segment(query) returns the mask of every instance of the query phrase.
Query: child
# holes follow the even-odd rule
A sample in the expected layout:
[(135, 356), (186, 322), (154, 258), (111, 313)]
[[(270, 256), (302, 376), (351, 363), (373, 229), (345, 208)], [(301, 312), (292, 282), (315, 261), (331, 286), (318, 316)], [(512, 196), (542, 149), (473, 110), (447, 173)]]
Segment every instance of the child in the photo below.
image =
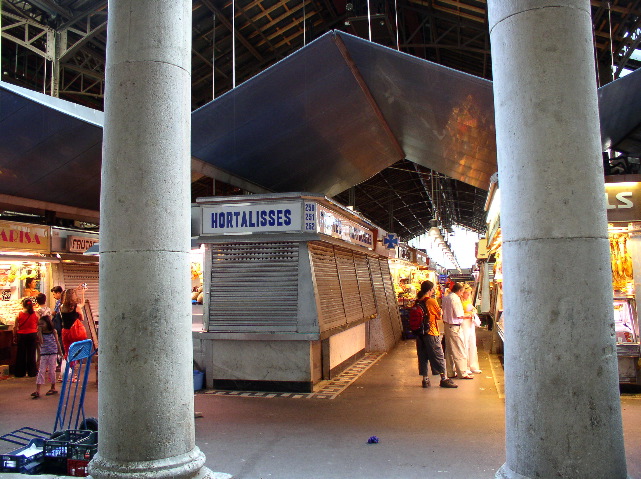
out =
[(57, 394), (56, 385), (56, 362), (59, 355), (62, 356), (62, 351), (58, 337), (51, 318), (51, 310), (44, 305), (46, 298), (44, 294), (40, 293), (36, 299), (40, 308), (37, 312), (39, 316), (38, 325), (38, 342), (40, 346), (40, 364), (36, 382), (36, 391), (30, 395), (35, 399), (40, 398), (40, 386), (45, 383), (45, 375), (47, 375), (51, 388), (44, 394), (49, 395)]

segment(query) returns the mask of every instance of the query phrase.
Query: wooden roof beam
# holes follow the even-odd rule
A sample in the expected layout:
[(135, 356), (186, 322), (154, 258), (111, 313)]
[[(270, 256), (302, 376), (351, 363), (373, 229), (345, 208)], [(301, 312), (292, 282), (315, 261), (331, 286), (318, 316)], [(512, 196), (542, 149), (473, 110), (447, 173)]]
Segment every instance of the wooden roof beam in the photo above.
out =
[(214, 14), (229, 31), (234, 33), (235, 36), (244, 47), (255, 57), (262, 62), (264, 59), (263, 57), (244, 36), (240, 34), (238, 29), (233, 29), (231, 21), (227, 19), (221, 11), (209, 0), (200, 0), (204, 6), (208, 8)]

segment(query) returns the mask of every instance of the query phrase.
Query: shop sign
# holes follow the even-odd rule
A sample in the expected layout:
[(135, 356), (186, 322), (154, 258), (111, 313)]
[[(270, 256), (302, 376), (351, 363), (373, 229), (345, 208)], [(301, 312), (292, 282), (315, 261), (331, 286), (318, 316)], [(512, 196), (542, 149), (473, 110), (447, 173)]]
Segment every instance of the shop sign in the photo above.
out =
[(421, 251), (416, 251), (416, 263), (423, 266), (428, 266), (429, 264), (429, 257)]
[(410, 262), (412, 261), (412, 254), (410, 249), (404, 246), (399, 246), (397, 250), (397, 257), (400, 259)]
[(332, 237), (339, 238), (347, 242), (365, 247), (369, 249), (373, 249), (373, 234), (371, 230), (364, 228), (359, 224), (321, 205), (317, 204), (317, 224), (318, 232)]
[(624, 182), (620, 183), (605, 183), (606, 192), (607, 216), (608, 221), (612, 222), (641, 220), (641, 183), (637, 182)]
[(476, 244), (476, 258), (479, 259), (487, 259), (488, 257), (487, 239), (483, 237), (482, 236)]
[(283, 232), (300, 231), (302, 227), (302, 202), (296, 202), (278, 203), (265, 202), (261, 203), (242, 203), (202, 207), (202, 234), (206, 235), (217, 234), (242, 234), (272, 232)]
[(388, 249), (393, 249), (397, 247), (398, 246), (399, 240), (396, 234), (392, 233), (388, 233), (388, 234), (384, 236), (382, 241), (383, 241), (384, 246)]
[(50, 227), (46, 226), (0, 221), (0, 249), (4, 251), (32, 251), (40, 253), (48, 253), (50, 250)]
[(68, 252), (73, 253), (85, 253), (90, 247), (99, 242), (98, 238), (85, 237), (79, 236), (67, 236), (67, 248)]

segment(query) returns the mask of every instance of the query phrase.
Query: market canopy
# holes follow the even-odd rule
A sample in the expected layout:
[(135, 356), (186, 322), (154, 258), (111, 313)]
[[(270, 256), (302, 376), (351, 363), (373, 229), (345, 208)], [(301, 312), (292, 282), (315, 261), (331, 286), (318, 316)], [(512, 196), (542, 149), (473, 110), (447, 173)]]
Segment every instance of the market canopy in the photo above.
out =
[(369, 178), (383, 169), (404, 158), (478, 187), (487, 188), (490, 176), (496, 171), (493, 98), (491, 82), (463, 73), (339, 32), (330, 32), (229, 92), (194, 112), (192, 124), (192, 155), (276, 191), (312, 191), (332, 196)]
[[(496, 170), (492, 83), (343, 33), (330, 32), (192, 114), (192, 154), (203, 162), (272, 191), (306, 191), (332, 196), (360, 183), (403, 158), (484, 189)], [(0, 81), (0, 206), (16, 198), (28, 199), (36, 210), (42, 201), (46, 210), (55, 205), (98, 211), (99, 203), (103, 113)], [(602, 135), (605, 147), (622, 145), (638, 154), (641, 117), (641, 74), (640, 70), (599, 89)]]

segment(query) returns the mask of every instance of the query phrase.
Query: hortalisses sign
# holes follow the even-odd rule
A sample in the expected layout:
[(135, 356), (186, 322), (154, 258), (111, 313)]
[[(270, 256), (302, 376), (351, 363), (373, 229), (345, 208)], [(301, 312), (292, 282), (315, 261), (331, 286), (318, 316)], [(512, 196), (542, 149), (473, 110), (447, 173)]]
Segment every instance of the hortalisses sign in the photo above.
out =
[(203, 216), (202, 229), (203, 234), (246, 234), (262, 232), (279, 232), (300, 231), (302, 226), (302, 206), (300, 202), (277, 203), (266, 203), (260, 204), (241, 203), (202, 207)]

